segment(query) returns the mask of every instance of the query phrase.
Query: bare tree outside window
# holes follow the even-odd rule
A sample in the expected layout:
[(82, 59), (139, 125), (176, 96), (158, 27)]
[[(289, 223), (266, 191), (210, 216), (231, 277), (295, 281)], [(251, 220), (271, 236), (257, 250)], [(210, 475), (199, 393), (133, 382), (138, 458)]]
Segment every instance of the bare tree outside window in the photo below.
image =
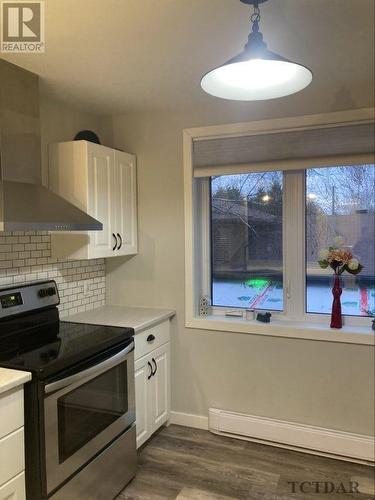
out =
[(274, 310), (282, 311), (283, 307), (282, 205), (282, 172), (264, 172), (214, 177), (211, 180), (211, 217), (212, 239), (212, 297), (213, 305)]
[(342, 306), (344, 314), (358, 316), (364, 316), (375, 313), (375, 291), (374, 287), (375, 261), (374, 243), (375, 209), (375, 169), (374, 165), (350, 166), (313, 169), (306, 170), (306, 276), (307, 312), (318, 313), (330, 313), (332, 297), (331, 295), (332, 281), (331, 273), (318, 267), (319, 251), (324, 248), (328, 248), (336, 236), (341, 236), (346, 244), (359, 259), (365, 267), (359, 276), (342, 276), (343, 282)]

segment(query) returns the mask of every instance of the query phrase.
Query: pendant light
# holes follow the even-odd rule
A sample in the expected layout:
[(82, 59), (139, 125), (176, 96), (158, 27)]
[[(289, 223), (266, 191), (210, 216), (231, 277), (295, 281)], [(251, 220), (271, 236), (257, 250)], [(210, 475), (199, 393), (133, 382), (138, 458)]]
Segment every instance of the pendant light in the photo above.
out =
[(306, 66), (290, 61), (282, 56), (268, 50), (262, 34), (259, 30), (260, 13), (259, 4), (268, 0), (239, 0), (243, 3), (254, 6), (254, 11), (251, 17), (252, 31), (249, 36), (243, 52), (228, 61), (221, 66), (210, 71), (201, 79), (201, 86), (204, 91), (214, 96), (231, 100), (247, 101), (273, 99), (293, 94), (307, 87), (312, 82), (312, 73)]

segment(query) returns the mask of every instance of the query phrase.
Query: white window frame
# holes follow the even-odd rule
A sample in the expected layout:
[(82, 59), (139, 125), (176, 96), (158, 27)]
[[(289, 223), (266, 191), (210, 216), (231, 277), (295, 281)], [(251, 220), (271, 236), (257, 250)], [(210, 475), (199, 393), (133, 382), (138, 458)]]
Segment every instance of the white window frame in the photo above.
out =
[[(371, 329), (371, 320), (367, 318), (344, 316), (344, 327), (339, 330), (329, 329), (329, 315), (305, 313), (305, 198), (304, 194), (305, 170), (294, 170), (284, 171), (283, 208), (283, 272), (288, 281), (284, 281), (284, 312), (272, 312), (271, 323), (265, 324), (252, 320), (229, 317), (224, 314), (230, 307), (213, 307), (211, 316), (203, 317), (199, 316), (198, 308), (200, 296), (211, 294), (210, 217), (210, 182), (209, 178), (193, 179), (193, 140), (246, 135), (260, 131), (278, 131), (329, 125), (368, 121), (373, 115), (374, 111), (371, 107), (365, 109), (264, 121), (189, 129), (183, 130), (185, 209), (185, 322), (187, 328), (192, 328), (283, 337), (370, 345), (374, 345), (374, 333)], [(375, 160), (371, 155), (358, 155), (346, 158), (346, 164), (371, 163)], [(335, 165), (335, 159), (327, 159), (327, 166)], [(293, 203), (286, 203), (286, 199), (294, 199)], [(223, 171), (223, 175), (229, 172)]]

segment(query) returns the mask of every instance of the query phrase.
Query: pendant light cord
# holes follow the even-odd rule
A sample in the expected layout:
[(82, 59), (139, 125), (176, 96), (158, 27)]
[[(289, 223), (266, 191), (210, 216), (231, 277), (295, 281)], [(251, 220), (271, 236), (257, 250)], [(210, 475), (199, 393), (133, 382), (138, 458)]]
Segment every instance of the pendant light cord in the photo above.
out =
[(253, 5), (254, 10), (250, 17), (250, 20), (252, 24), (252, 30), (249, 35), (247, 43), (244, 50), (250, 50), (259, 54), (259, 57), (261, 57), (262, 53), (267, 47), (263, 40), (263, 36), (259, 29), (259, 24), (261, 17), (259, 5), (258, 1), (254, 0)]
[(260, 10), (258, 3), (254, 3), (254, 11), (251, 16), (250, 19), (250, 20), (252, 23), (253, 24), (252, 29), (253, 32), (258, 32), (259, 30), (259, 23), (261, 19)]

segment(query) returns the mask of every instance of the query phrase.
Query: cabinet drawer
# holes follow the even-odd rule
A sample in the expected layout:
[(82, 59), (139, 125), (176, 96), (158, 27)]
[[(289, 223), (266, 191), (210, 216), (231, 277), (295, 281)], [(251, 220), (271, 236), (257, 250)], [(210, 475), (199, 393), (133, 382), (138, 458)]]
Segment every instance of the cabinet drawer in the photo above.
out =
[(167, 320), (138, 334), (135, 335), (135, 359), (138, 359), (143, 356), (149, 353), (153, 350), (157, 348), (170, 340), (170, 329), (169, 320)]
[(23, 387), (8, 391), (0, 396), (0, 439), (23, 426), (24, 424), (24, 410)]
[(22, 428), (8, 435), (0, 440), (0, 484), (3, 484), (24, 470), (25, 467), (24, 462), (24, 429)]
[(0, 486), (0, 500), (25, 500), (26, 496), (25, 495), (25, 476), (23, 471), (22, 473), (13, 478), (6, 483)]

